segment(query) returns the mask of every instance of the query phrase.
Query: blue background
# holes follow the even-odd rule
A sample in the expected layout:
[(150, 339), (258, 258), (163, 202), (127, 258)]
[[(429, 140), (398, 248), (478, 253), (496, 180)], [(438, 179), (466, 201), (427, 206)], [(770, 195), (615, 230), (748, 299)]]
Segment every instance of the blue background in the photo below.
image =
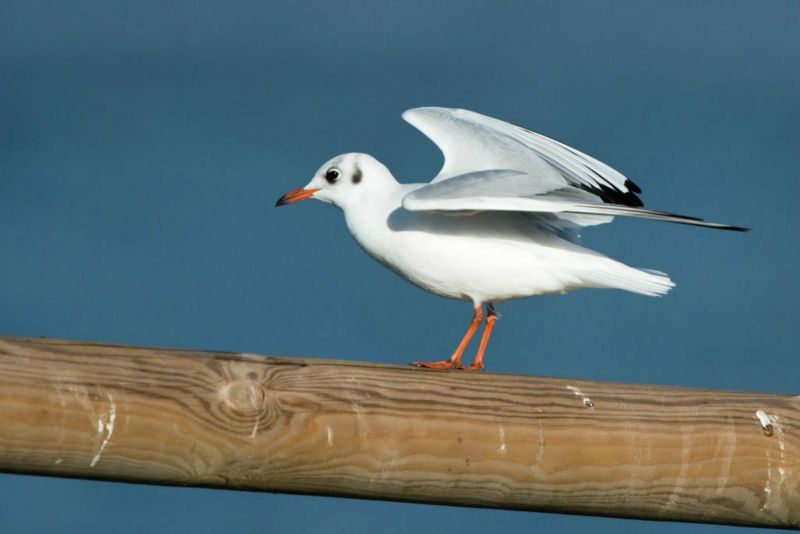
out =
[[(668, 271), (679, 286), (662, 300), (600, 289), (505, 304), (488, 356), (488, 368), (495, 371), (797, 394), (799, 367), (796, 348), (800, 140), (800, 4), (793, 2), (388, 2), (5, 2), (0, 13), (0, 333), (398, 363), (449, 355), (470, 319), (470, 306), (423, 293), (368, 259), (349, 237), (338, 209), (312, 202), (276, 210), (271, 207), (280, 193), (305, 184), (320, 164), (338, 153), (358, 150), (376, 155), (403, 181), (427, 181), (442, 161), (435, 147), (398, 117), (404, 109), (422, 105), (464, 106), (556, 137), (613, 165), (643, 187), (646, 205), (754, 228), (746, 235), (627, 219), (585, 232), (584, 243), (631, 264)], [(0, 532), (168, 529), (172, 531), (450, 532), (582, 530), (713, 531), (714, 527), (305, 497), (125, 485), (0, 475)]]

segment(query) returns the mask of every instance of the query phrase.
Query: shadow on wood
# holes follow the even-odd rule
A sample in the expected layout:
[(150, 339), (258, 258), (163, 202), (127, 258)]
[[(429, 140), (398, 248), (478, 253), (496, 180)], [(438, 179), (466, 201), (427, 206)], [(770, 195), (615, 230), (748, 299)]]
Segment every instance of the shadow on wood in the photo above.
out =
[(633, 385), (522, 376), (433, 371), (335, 361), (274, 358), (243, 354), (152, 349), (0, 336), (0, 471), (133, 482), (293, 493), (652, 519), (800, 528), (800, 397)]

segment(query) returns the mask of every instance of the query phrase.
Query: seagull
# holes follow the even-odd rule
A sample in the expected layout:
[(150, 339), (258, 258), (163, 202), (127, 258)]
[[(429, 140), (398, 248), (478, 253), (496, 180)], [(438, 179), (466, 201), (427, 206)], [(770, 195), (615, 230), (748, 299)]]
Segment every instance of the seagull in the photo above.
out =
[(485, 316), (485, 325), (474, 360), (466, 370), (483, 370), (485, 351), (497, 318), (495, 303), (526, 297), (562, 293), (583, 288), (615, 288), (649, 296), (663, 296), (675, 285), (664, 272), (634, 268), (579, 245), (580, 229), (610, 222), (618, 215), (743, 232), (746, 228), (707, 222), (702, 219), (644, 208), (639, 196), (641, 189), (615, 169), (573, 148), (535, 132), (469, 110), (423, 106), (407, 111), (401, 116), (438, 146), (444, 157), (443, 167), (430, 183), (400, 184), (384, 165), (367, 153), (345, 153), (326, 162), (306, 186), (291, 191), (279, 198), (275, 207), (313, 198), (341, 208), (349, 231), (365, 253), (409, 282), (436, 295), (471, 302), (474, 311), (468, 330), (448, 360), (429, 362), (413, 362), (412, 366), (434, 369), (465, 369), (461, 357)]

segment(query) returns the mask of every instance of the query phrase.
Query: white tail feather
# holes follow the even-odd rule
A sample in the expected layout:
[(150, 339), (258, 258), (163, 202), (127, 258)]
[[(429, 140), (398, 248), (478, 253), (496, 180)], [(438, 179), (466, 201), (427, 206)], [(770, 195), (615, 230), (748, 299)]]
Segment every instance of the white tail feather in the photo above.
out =
[(669, 292), (675, 285), (668, 275), (659, 271), (638, 269), (627, 266), (619, 262), (609, 259), (608, 269), (598, 269), (585, 276), (586, 282), (596, 287), (620, 289), (648, 296), (662, 296)]

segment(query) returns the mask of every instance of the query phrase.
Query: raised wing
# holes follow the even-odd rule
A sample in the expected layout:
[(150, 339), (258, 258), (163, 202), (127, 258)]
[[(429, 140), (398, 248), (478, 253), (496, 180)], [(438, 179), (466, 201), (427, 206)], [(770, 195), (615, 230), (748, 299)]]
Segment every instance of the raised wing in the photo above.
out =
[(643, 206), (637, 194), (641, 192), (639, 187), (620, 173), (607, 165), (583, 153), (547, 137), (511, 124), (467, 110), (432, 107), (410, 109), (402, 117), (422, 132), (440, 148), (444, 156), (444, 164), (440, 172), (431, 182), (436, 183), (464, 173), (493, 169), (512, 169), (526, 173), (534, 180), (555, 181), (591, 192), (604, 202), (633, 206)]
[(410, 192), (403, 200), (403, 207), (412, 211), (437, 211), (468, 214), (478, 211), (513, 211), (542, 215), (548, 225), (563, 228), (601, 224), (612, 220), (614, 216), (628, 216), (723, 229), (744, 231), (744, 228), (709, 222), (693, 217), (646, 209), (636, 194), (642, 192), (635, 184), (607, 165), (556, 141), (510, 124), (466, 110), (439, 108), (415, 108), (404, 113), (403, 118), (419, 129), (443, 150), (445, 161), (443, 168), (430, 184)]

